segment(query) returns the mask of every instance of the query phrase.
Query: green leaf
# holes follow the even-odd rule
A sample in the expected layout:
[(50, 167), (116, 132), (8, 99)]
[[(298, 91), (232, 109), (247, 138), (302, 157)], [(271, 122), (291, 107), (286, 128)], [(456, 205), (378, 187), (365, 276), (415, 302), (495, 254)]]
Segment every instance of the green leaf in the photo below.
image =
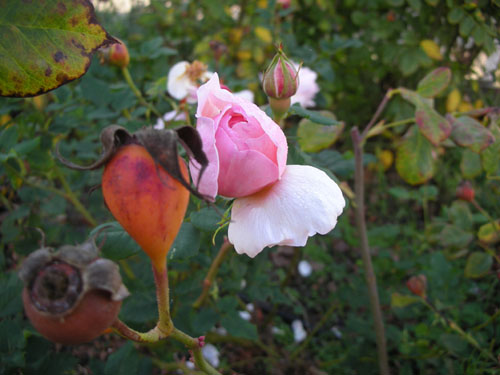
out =
[(451, 78), (451, 70), (446, 67), (441, 67), (434, 70), (425, 76), (418, 84), (417, 89), (417, 93), (422, 96), (428, 98), (432, 98), (436, 96), (444, 90), (449, 85)]
[(192, 224), (197, 228), (201, 230), (211, 232), (215, 231), (218, 227), (218, 223), (220, 222), (222, 218), (219, 213), (212, 208), (206, 207), (198, 211), (195, 211), (190, 214), (190, 219)]
[(441, 334), (439, 338), (440, 343), (449, 351), (455, 355), (465, 354), (467, 349), (467, 343), (459, 335), (453, 334)]
[(38, 95), (56, 88), (85, 74), (91, 62), (91, 57), (96, 48), (116, 42), (97, 22), (92, 3), (88, 0), (81, 0), (76, 2), (71, 0), (44, 0), (43, 5), (38, 1), (24, 1), (21, 6), (18, 0), (2, 0), (1, 5), (2, 11), (0, 15), (0, 96), (9, 96), (22, 97)]
[(432, 108), (431, 101), (427, 98), (425, 98), (416, 92), (401, 87), (400, 90), (402, 97), (416, 106), (415, 116), (417, 125), (422, 133), (432, 144), (437, 146), (441, 142), (448, 138), (452, 130), (450, 123)]
[(100, 233), (96, 242), (98, 243), (102, 240), (105, 241), (101, 249), (104, 256), (112, 260), (118, 260), (127, 258), (137, 254), (142, 250), (138, 245), (123, 228), (117, 221), (113, 222), (102, 224), (92, 230), (90, 234), (91, 236), (96, 234), (99, 230), (103, 229)]
[[(315, 123), (308, 119), (303, 119), (299, 122), (298, 131), (297, 129), (298, 142), (302, 150), (306, 152), (318, 152), (334, 144), (341, 134), (344, 128), (344, 123), (340, 123), (336, 125), (322, 125)], [(322, 115), (335, 119), (335, 116), (331, 112), (325, 111), (320, 111)]]
[(467, 278), (479, 278), (485, 276), (489, 271), (493, 263), (493, 259), (491, 255), (483, 252), (474, 252), (469, 255), (465, 268), (464, 273)]
[(440, 234), (440, 244), (445, 247), (453, 249), (462, 249), (466, 247), (472, 240), (474, 236), (469, 232), (457, 226), (453, 225), (446, 225), (443, 229)]
[(448, 22), (451, 24), (458, 24), (462, 19), (465, 15), (465, 13), (461, 7), (457, 6), (454, 6), (450, 11), (447, 16)]
[(468, 149), (464, 149), (460, 165), (460, 169), (462, 173), (462, 176), (466, 179), (472, 179), (476, 177), (481, 174), (482, 170), (481, 162), (481, 158), (479, 154), (472, 151)]
[(298, 104), (293, 104), (290, 108), (288, 112), (289, 115), (297, 115), (310, 120), (315, 123), (323, 125), (339, 125), (342, 123), (331, 117), (324, 116), (321, 112), (308, 110), (303, 108)]
[(236, 313), (224, 316), (221, 320), (221, 324), (227, 331), (231, 335), (236, 337), (240, 337), (252, 340), (256, 340), (258, 338), (256, 326), (248, 321), (244, 320)]
[(435, 172), (435, 159), (433, 155), (432, 145), (426, 138), (422, 136), (416, 126), (411, 126), (408, 131), (397, 148), (396, 157), (396, 169), (400, 176), (408, 183), (412, 185), (422, 184), (432, 178)]
[(452, 204), (448, 211), (448, 215), (453, 224), (462, 229), (467, 230), (472, 229), (473, 223), (473, 218), (468, 203), (461, 200), (455, 200)]
[(497, 220), (494, 224), (492, 223), (488, 223), (481, 226), (478, 231), (478, 237), (481, 242), (488, 244), (494, 244), (500, 241), (500, 220)]
[(396, 308), (402, 308), (418, 302), (420, 302), (420, 298), (416, 296), (412, 295), (408, 295), (402, 294), (396, 292), (391, 294), (391, 307)]
[(470, 117), (465, 116), (455, 119), (450, 115), (447, 117), (452, 126), (451, 138), (459, 145), (467, 148), (474, 152), (479, 153), (496, 141), (495, 138), (491, 132), (476, 120)]
[(140, 358), (139, 355), (132, 342), (128, 341), (122, 347), (112, 354), (109, 357), (106, 362), (105, 375), (114, 375), (118, 374), (125, 375), (133, 375), (138, 374)]
[(495, 142), (487, 148), (481, 153), (482, 166), (488, 176), (491, 176), (500, 173), (500, 127), (495, 124), (491, 124), (490, 129), (495, 138)]
[(168, 259), (187, 259), (198, 254), (201, 242), (200, 235), (199, 231), (192, 224), (188, 222), (184, 222), (181, 227), (179, 232), (176, 238), (168, 255)]

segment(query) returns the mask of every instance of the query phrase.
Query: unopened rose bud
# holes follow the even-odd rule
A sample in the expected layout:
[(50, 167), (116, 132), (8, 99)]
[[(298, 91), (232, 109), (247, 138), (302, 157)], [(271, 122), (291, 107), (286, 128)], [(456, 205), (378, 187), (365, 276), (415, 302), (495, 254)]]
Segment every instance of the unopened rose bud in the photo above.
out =
[(128, 66), (130, 58), (126, 45), (121, 41), (117, 39), (119, 43), (112, 44), (111, 46), (105, 47), (100, 50), (100, 60), (101, 64), (107, 64), (113, 66), (119, 67), (120, 68), (124, 68)]
[(298, 73), (293, 64), (284, 53), (281, 47), (280, 47), (277, 53), (274, 57), (271, 63), (263, 75), (263, 89), (267, 96), (274, 99), (287, 99), (291, 97), (296, 93), (298, 86)]
[(427, 297), (426, 296), (427, 280), (425, 275), (421, 274), (411, 277), (406, 283), (407, 288), (414, 294), (423, 298)]
[(463, 200), (470, 202), (474, 201), (475, 192), (470, 182), (469, 181), (465, 181), (457, 187), (456, 194), (457, 198)]

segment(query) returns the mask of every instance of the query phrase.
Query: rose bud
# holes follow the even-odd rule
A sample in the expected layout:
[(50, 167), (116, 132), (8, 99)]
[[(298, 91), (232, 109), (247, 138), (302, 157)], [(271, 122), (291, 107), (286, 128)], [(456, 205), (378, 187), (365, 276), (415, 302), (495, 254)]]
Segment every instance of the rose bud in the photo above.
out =
[(263, 89), (270, 100), (270, 105), (276, 117), (280, 118), (288, 111), (291, 102), (290, 98), (296, 93), (299, 84), (298, 79), (298, 73), (294, 66), (293, 62), (287, 58), (280, 45), (280, 47), (263, 76)]
[(459, 185), (456, 190), (456, 197), (459, 199), (466, 201), (471, 202), (474, 200), (475, 192), (470, 182), (469, 181), (465, 181)]
[(120, 68), (124, 68), (128, 66), (130, 59), (129, 53), (127, 48), (125, 44), (121, 40), (117, 39), (118, 43), (113, 44), (109, 46), (101, 48), (100, 51), (100, 60), (101, 64), (106, 64)]
[(296, 93), (298, 86), (298, 74), (292, 61), (290, 61), (283, 51), (281, 47), (278, 50), (271, 63), (263, 75), (263, 88), (267, 96), (276, 99), (284, 99), (289, 98)]
[(406, 283), (407, 288), (414, 294), (423, 298), (427, 297), (426, 296), (427, 280), (425, 275), (421, 274), (420, 275), (412, 276)]
[(24, 261), (19, 272), (19, 276), (25, 285), (22, 293), (22, 297), (25, 310), (27, 316), (36, 330), (51, 341), (64, 344), (78, 344), (90, 341), (97, 337), (113, 324), (117, 318), (123, 299), (129, 295), (127, 288), (123, 285), (118, 266), (110, 260), (98, 257), (98, 251), (93, 238), (79, 246), (64, 245), (55, 252), (50, 248), (43, 247), (30, 254)]

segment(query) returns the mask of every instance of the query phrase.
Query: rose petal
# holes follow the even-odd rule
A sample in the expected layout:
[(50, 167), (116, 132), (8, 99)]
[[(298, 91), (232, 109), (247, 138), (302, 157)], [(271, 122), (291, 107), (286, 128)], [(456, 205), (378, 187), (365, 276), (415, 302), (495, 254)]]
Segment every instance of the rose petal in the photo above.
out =
[[(202, 194), (211, 197), (215, 199), (218, 190), (219, 160), (218, 152), (215, 146), (215, 127), (213, 119), (203, 117), (197, 120), (197, 128), (196, 128), (202, 140), (202, 147), (208, 159), (209, 163), (202, 176), (197, 187), (198, 191)], [(189, 164), (190, 171), (193, 182), (197, 185), (199, 173), (201, 167), (195, 160), (191, 158)]]
[(284, 170), (285, 170), (288, 150), (286, 138), (281, 128), (258, 107), (254, 104), (240, 97), (236, 96), (227, 90), (221, 88), (217, 73), (214, 73), (208, 82), (201, 86), (197, 91), (198, 99), (197, 117), (209, 117), (214, 118), (227, 108), (236, 104), (243, 108), (248, 117), (253, 117), (261, 126), (264, 131), (277, 147), (277, 159), (280, 177)]
[(253, 103), (254, 101), (254, 94), (252, 91), (248, 90), (243, 90), (239, 92), (235, 92), (234, 95), (235, 96), (237, 97)]
[(168, 74), (167, 86), (167, 90), (170, 95), (174, 98), (178, 100), (184, 99), (188, 94), (190, 89), (194, 86), (191, 82), (189, 78), (186, 74), (186, 70), (189, 65), (188, 61), (182, 61), (175, 64), (170, 70)]
[(218, 194), (228, 197), (242, 197), (253, 194), (279, 179), (279, 172), (276, 164), (265, 155), (258, 151), (254, 150), (239, 150), (235, 144), (227, 134), (225, 128), (219, 128), (217, 132), (217, 147), (220, 163), (218, 181)]
[[(298, 103), (305, 108), (314, 107), (315, 105), (314, 99), (316, 94), (320, 91), (319, 85), (317, 83), (317, 73), (310, 69), (306, 67), (301, 67), (298, 74), (299, 84), (297, 91), (291, 98), (291, 104)], [(296, 69), (300, 69), (298, 64), (294, 64)]]
[(304, 246), (308, 237), (317, 233), (326, 234), (334, 228), (345, 205), (345, 201), (337, 184), (322, 171), (311, 166), (295, 165), (288, 165), (280, 180), (270, 187), (251, 196), (236, 199), (232, 207), (231, 220), (228, 230), (229, 241), (234, 245), (236, 251), (240, 254), (244, 253), (253, 258), (266, 247), (277, 245)]

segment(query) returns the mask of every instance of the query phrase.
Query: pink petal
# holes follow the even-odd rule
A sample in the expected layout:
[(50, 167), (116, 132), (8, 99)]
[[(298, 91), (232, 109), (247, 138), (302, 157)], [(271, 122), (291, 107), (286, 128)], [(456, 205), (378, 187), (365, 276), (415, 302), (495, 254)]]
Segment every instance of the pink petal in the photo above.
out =
[(237, 146), (227, 134), (225, 128), (219, 128), (217, 132), (217, 147), (220, 165), (219, 164), (218, 190), (219, 194), (228, 197), (243, 197), (254, 193), (279, 179), (279, 170), (275, 163), (265, 155), (258, 151), (254, 150), (238, 150)]
[[(213, 119), (203, 117), (198, 119), (196, 128), (199, 133), (202, 140), (202, 147), (208, 159), (209, 163), (202, 176), (197, 187), (200, 193), (215, 199), (218, 189), (219, 159), (217, 150), (215, 146), (215, 127)], [(194, 159), (190, 159), (189, 166), (192, 179), (194, 184), (198, 183), (199, 172), (201, 167)]]
[(345, 205), (345, 201), (337, 184), (322, 171), (311, 166), (295, 165), (288, 165), (280, 180), (270, 187), (251, 196), (236, 199), (232, 207), (231, 220), (228, 230), (229, 241), (235, 246), (235, 250), (240, 254), (244, 253), (253, 258), (266, 247), (271, 247), (276, 245), (305, 246), (307, 238), (316, 234), (326, 234), (334, 228)]

